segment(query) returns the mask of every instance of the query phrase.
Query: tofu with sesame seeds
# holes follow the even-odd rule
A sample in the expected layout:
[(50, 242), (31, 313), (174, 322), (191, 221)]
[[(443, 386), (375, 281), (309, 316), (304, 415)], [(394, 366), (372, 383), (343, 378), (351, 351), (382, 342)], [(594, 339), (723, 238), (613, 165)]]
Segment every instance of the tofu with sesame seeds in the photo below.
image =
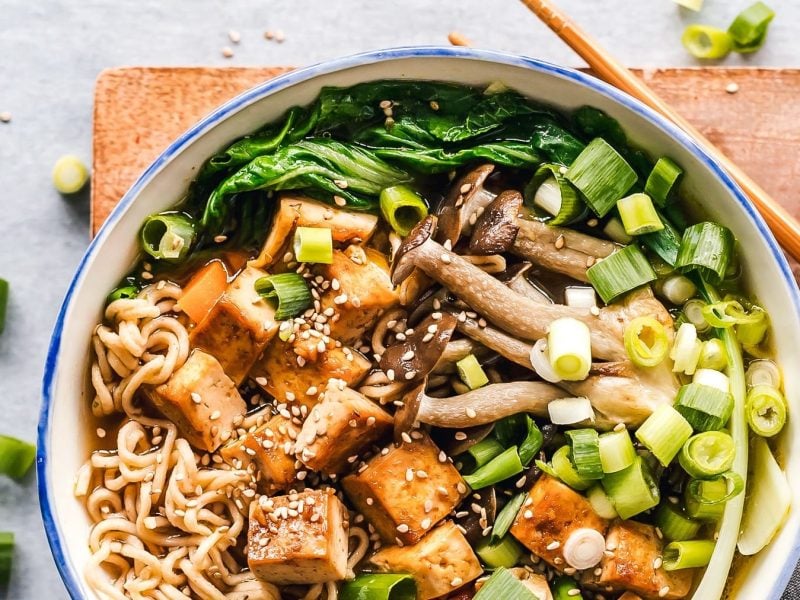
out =
[(398, 304), (399, 296), (391, 282), (387, 258), (379, 251), (357, 245), (350, 245), (344, 251), (334, 250), (332, 263), (328, 265), (315, 265), (314, 271), (330, 281), (336, 280), (339, 285), (330, 287), (321, 297), (322, 311), (332, 308), (335, 314), (329, 319), (331, 336), (346, 344), (353, 344), (366, 334), (384, 311)]
[(348, 514), (345, 507), (335, 494), (333, 488), (322, 490), (307, 490), (303, 492), (269, 498), (265, 497), (256, 502), (251, 502), (247, 544), (247, 556), (249, 568), (258, 579), (277, 584), (312, 584), (344, 579), (347, 571), (348, 549)]
[(455, 508), (468, 493), (468, 487), (458, 471), (449, 460), (440, 461), (440, 450), (426, 435), (409, 443), (390, 447), (369, 460), (366, 467), (342, 479), (342, 486), (348, 498), (374, 527), (385, 543), (414, 544)]
[(616, 592), (631, 592), (639, 596), (644, 600), (657, 600), (663, 598), (670, 600), (678, 600), (687, 596), (691, 589), (695, 569), (685, 569), (673, 571), (666, 571), (658, 560), (662, 555), (663, 543), (658, 536), (654, 526), (628, 520), (614, 522), (609, 529), (606, 538), (606, 546), (609, 552), (601, 559), (599, 575), (595, 575), (593, 571), (586, 571), (582, 583), (597, 589)]
[(303, 425), (296, 442), (296, 455), (309, 469), (329, 474), (338, 474), (348, 469), (358, 458), (361, 452), (380, 440), (389, 432), (393, 425), (393, 418), (377, 404), (351, 388), (345, 387), (344, 382), (333, 380), (325, 388), (323, 400), (311, 410)]
[(382, 548), (368, 559), (368, 563), (379, 572), (412, 574), (417, 586), (417, 600), (427, 600), (446, 596), (458, 588), (474, 580), (482, 574), (483, 570), (477, 557), (464, 535), (452, 521), (446, 521), (431, 531), (415, 544), (408, 546), (390, 546)]
[(187, 439), (194, 447), (210, 452), (214, 451), (229, 438), (235, 427), (234, 422), (243, 416), (248, 408), (239, 394), (235, 383), (228, 377), (215, 357), (200, 350), (194, 350), (183, 365), (172, 374), (166, 382), (147, 391), (152, 404), (167, 418), (175, 423), (181, 435)]
[(254, 286), (256, 280), (268, 274), (264, 271), (248, 266), (229, 284), (224, 294), (211, 310), (206, 318), (193, 329), (190, 335), (190, 341), (193, 347), (199, 348), (215, 356), (227, 374), (239, 386), (268, 343), (275, 335), (278, 329), (273, 307), (256, 292)]
[(230, 442), (219, 450), (223, 459), (237, 469), (246, 469), (252, 462), (260, 474), (259, 479), (260, 487), (270, 493), (288, 488), (297, 482), (297, 473), (294, 441), (300, 429), (282, 415), (273, 415), (266, 423)]
[(563, 549), (570, 535), (577, 530), (587, 528), (597, 530), (602, 536), (606, 533), (609, 523), (595, 512), (587, 498), (553, 477), (542, 475), (530, 490), (510, 530), (513, 536), (532, 552), (559, 570), (563, 570), (566, 566), (563, 553)]

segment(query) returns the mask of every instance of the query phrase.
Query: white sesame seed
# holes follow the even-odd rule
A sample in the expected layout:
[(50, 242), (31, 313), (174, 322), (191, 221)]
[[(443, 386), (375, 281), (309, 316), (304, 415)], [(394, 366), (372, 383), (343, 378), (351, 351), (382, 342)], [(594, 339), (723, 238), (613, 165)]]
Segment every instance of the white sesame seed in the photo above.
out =
[(404, 378), (407, 380), (412, 380), (417, 374), (416, 370), (412, 370), (405, 373)]
[(201, 396), (197, 393), (193, 391), (190, 395), (192, 400), (195, 404), (200, 404), (202, 400)]
[(405, 361), (409, 361), (413, 359), (415, 355), (415, 353), (413, 350), (409, 350), (401, 356), (401, 360)]
[(398, 525), (397, 524), (396, 530), (400, 533), (407, 533), (409, 530), (409, 526), (406, 524), (402, 523)]
[(105, 429), (101, 428), (97, 428), (96, 433), (99, 438), (101, 438), (101, 439), (106, 437), (106, 433)]
[(739, 86), (736, 82), (731, 82), (726, 86), (725, 91), (730, 94), (734, 94), (738, 92), (739, 90)]
[(234, 55), (233, 49), (228, 46), (226, 46), (222, 48), (221, 52), (224, 58), (232, 58)]
[(462, 441), (466, 439), (467, 439), (467, 434), (464, 432), (459, 431), (454, 434), (454, 438), (458, 441)]
[(470, 407), (468, 407), (465, 412), (468, 418), (472, 419), (476, 418), (477, 414), (475, 410)]
[(546, 550), (552, 551), (558, 549), (560, 546), (560, 542), (556, 540), (555, 540), (546, 546)]
[(239, 32), (235, 30), (231, 30), (227, 33), (229, 38), (232, 43), (237, 44), (241, 41), (241, 36)]
[(212, 412), (209, 418), (211, 419), (209, 420), (214, 420), (218, 419), (221, 415), (221, 412), (218, 410), (216, 410)]
[(658, 569), (663, 565), (663, 561), (662, 557), (658, 556), (653, 562), (653, 568), (657, 570)]
[(462, 585), (464, 580), (460, 577), (454, 577), (451, 581), (450, 583), (452, 587), (458, 587)]
[(2, 111), (4, 112), (0, 112), (0, 122), (7, 123), (11, 121), (12, 117), (11, 113), (7, 111)]
[(529, 519), (533, 518), (533, 512), (530, 510), (526, 510), (523, 514), (523, 515), (525, 519)]
[(450, 264), (451, 262), (451, 257), (449, 254), (443, 253), (440, 258), (441, 262), (445, 264)]
[(659, 590), (658, 595), (663, 598), (669, 594), (670, 588), (669, 586), (664, 586)]
[(414, 473), (413, 469), (409, 468), (408, 468), (406, 472), (405, 477), (406, 481), (410, 482), (413, 481), (414, 477)]

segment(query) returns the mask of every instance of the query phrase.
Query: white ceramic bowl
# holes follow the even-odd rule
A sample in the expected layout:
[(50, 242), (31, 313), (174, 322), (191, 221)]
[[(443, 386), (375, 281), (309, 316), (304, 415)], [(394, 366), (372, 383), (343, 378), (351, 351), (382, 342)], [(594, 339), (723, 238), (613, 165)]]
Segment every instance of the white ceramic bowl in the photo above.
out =
[[(86, 388), (90, 333), (101, 315), (106, 295), (134, 263), (137, 252), (136, 234), (145, 216), (170, 207), (180, 197), (204, 160), (233, 140), (280, 116), (288, 107), (311, 102), (323, 86), (343, 86), (376, 79), (397, 78), (441, 80), (480, 85), (499, 80), (534, 99), (569, 111), (586, 104), (598, 107), (620, 121), (631, 140), (654, 156), (669, 155), (685, 168), (684, 191), (702, 202), (710, 215), (730, 227), (741, 245), (744, 267), (756, 295), (765, 304), (775, 323), (778, 358), (785, 367), (786, 389), (793, 410), (797, 412), (800, 381), (792, 365), (799, 364), (800, 300), (789, 266), (766, 225), (735, 183), (686, 135), (634, 99), (585, 74), (524, 57), (469, 49), (428, 47), (396, 49), (353, 56), (298, 70), (263, 83), (221, 107), (177, 139), (143, 174), (123, 198), (88, 249), (69, 288), (56, 323), (45, 370), (37, 468), (43, 520), (57, 566), (72, 598), (94, 598), (81, 573), (88, 557), (87, 538), (90, 524), (83, 507), (72, 495), (73, 477), (87, 456), (85, 425), (90, 414)], [(800, 509), (796, 503), (786, 524), (771, 545), (755, 558), (736, 598), (778, 600), (799, 557)], [(781, 442), (790, 484), (796, 496), (800, 499), (800, 418), (791, 418)]]

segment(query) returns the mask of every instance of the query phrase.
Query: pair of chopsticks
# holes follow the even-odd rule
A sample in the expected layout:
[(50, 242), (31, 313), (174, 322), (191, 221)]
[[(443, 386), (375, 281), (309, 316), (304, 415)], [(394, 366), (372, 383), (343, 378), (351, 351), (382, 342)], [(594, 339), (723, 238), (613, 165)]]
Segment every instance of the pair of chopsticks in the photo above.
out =
[(671, 121), (693, 137), (713, 157), (723, 166), (749, 197), (761, 214), (785, 251), (795, 259), (800, 260), (800, 224), (758, 184), (709, 141), (705, 136), (673, 109), (648, 86), (602, 48), (585, 32), (547, 0), (520, 0), (584, 60), (600, 78), (633, 96)]

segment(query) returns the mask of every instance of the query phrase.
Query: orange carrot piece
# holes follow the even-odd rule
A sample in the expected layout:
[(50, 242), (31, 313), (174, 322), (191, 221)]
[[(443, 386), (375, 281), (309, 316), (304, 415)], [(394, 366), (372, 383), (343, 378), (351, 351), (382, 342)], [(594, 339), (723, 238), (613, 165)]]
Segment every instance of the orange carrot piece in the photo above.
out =
[(192, 277), (185, 287), (178, 304), (181, 310), (188, 315), (193, 322), (200, 323), (208, 314), (225, 291), (228, 283), (226, 267), (220, 260), (214, 260), (203, 267), (196, 273)]

